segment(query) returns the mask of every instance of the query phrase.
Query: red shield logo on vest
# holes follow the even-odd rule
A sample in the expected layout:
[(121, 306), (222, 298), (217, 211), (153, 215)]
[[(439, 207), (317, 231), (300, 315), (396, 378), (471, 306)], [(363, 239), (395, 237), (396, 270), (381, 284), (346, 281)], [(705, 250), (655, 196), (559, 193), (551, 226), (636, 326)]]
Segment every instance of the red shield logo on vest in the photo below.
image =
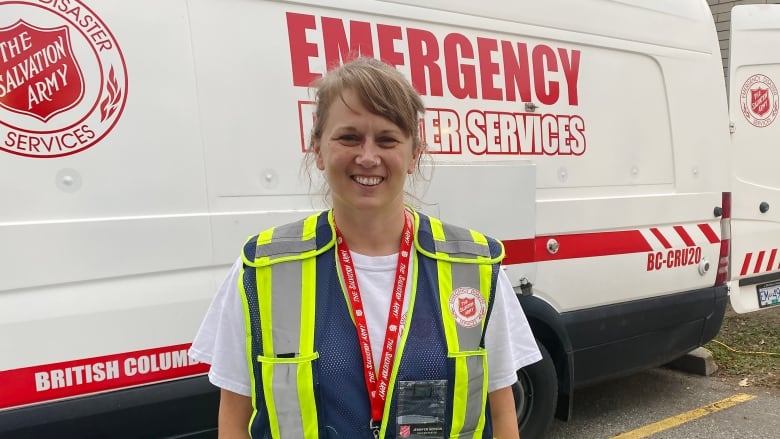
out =
[(0, 39), (3, 43), (0, 50), (0, 106), (13, 112), (29, 115), (45, 122), (54, 116), (75, 106), (81, 101), (84, 95), (84, 82), (82, 73), (71, 48), (69, 29), (66, 25), (50, 28), (41, 28), (31, 25), (23, 20), (19, 20), (13, 25), (0, 29)]
[(476, 314), (476, 302), (474, 298), (459, 298), (459, 312), (462, 316), (467, 318), (472, 317)]
[(764, 116), (768, 112), (770, 108), (769, 95), (769, 90), (767, 89), (758, 88), (751, 91), (751, 108), (754, 113), (759, 116)]
[(467, 328), (471, 328), (479, 325), (485, 317), (487, 309), (487, 304), (481, 293), (477, 289), (470, 287), (459, 287), (454, 290), (449, 299), (449, 309), (450, 313), (458, 325)]

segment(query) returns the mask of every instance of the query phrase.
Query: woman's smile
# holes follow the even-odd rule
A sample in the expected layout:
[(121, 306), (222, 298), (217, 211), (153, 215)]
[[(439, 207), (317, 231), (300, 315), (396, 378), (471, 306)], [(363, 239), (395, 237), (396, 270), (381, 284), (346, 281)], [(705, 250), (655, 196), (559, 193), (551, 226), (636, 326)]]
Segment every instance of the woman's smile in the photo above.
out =
[(375, 176), (353, 176), (352, 179), (359, 184), (363, 186), (373, 187), (379, 185), (384, 179), (383, 177)]

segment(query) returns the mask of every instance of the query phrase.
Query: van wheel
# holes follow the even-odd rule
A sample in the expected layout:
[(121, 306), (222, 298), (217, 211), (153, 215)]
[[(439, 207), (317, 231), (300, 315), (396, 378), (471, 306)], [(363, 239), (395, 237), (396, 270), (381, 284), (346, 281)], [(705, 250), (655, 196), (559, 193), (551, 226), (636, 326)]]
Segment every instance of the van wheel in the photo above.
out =
[(543, 437), (554, 417), (558, 386), (555, 366), (547, 349), (537, 339), (537, 344), (542, 355), (542, 359), (537, 362), (517, 371), (518, 382), (512, 385), (521, 439), (534, 439)]

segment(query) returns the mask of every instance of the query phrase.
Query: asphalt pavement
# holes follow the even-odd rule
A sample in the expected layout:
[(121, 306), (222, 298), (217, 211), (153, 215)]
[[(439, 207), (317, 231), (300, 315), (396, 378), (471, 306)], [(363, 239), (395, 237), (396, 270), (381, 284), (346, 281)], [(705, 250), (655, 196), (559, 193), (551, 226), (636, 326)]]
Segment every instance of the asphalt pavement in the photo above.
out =
[(552, 439), (572, 439), (605, 438), (638, 439), (649, 437), (660, 439), (704, 438), (709, 439), (757, 439), (780, 438), (780, 390), (758, 387), (742, 387), (713, 376), (707, 377), (665, 368), (658, 368), (575, 391), (573, 418), (570, 422), (555, 421), (546, 437)]

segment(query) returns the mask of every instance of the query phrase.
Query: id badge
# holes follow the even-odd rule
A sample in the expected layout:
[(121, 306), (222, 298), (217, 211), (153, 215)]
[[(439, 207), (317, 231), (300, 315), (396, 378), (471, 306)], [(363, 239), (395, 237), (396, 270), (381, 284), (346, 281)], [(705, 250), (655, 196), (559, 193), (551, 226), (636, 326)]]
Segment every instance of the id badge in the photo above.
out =
[(415, 439), (416, 438), (425, 439), (444, 438), (444, 432), (447, 386), (447, 380), (427, 380), (423, 381), (400, 381), (398, 390), (397, 427), (398, 437)]

